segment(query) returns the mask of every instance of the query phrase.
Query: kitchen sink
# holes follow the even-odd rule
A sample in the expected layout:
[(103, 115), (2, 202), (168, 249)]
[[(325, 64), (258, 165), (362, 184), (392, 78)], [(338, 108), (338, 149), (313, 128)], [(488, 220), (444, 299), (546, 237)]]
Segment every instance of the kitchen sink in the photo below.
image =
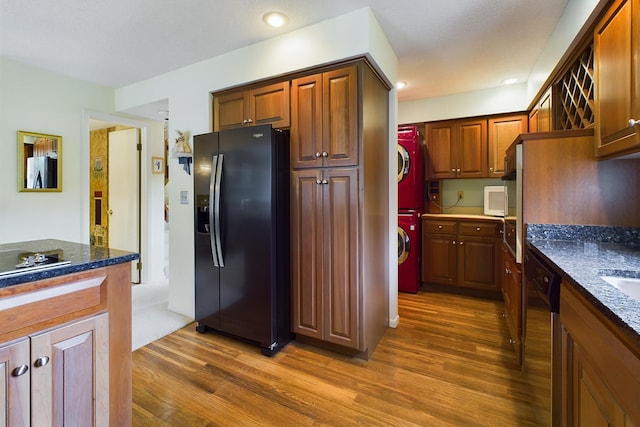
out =
[(640, 302), (640, 278), (627, 277), (611, 276), (601, 276), (602, 279), (630, 297)]

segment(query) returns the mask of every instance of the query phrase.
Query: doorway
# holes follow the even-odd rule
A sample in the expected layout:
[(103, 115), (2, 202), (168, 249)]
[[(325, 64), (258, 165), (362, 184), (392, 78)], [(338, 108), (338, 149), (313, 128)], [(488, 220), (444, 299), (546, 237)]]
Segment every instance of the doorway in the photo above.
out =
[[(90, 241), (92, 245), (140, 253), (142, 259), (141, 194), (141, 157), (140, 128), (115, 125), (113, 123), (90, 120), (90, 184), (90, 222), (89, 227)], [(132, 264), (131, 281), (135, 284), (140, 283), (142, 262), (136, 260)]]

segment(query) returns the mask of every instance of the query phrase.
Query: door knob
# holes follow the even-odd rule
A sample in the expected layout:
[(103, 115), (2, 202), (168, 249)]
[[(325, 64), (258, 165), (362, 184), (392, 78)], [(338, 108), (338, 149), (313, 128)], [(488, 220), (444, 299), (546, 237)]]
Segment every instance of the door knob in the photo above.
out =
[(109, 215), (112, 215), (113, 214), (113, 210), (110, 209), (107, 211)]
[(49, 357), (45, 356), (44, 356), (35, 360), (34, 365), (36, 367), (41, 367), (45, 366), (49, 363), (50, 359)]
[(24, 374), (28, 371), (29, 368), (28, 365), (24, 364), (15, 368), (12, 372), (12, 376), (16, 377), (20, 376)]

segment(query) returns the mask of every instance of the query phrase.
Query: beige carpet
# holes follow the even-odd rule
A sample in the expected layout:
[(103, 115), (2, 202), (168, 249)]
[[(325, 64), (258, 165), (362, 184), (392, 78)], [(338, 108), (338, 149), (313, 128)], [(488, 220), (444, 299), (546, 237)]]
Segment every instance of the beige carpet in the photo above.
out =
[(141, 284), (132, 286), (132, 349), (135, 350), (152, 342), (181, 328), (192, 321), (190, 318), (171, 311), (167, 309), (168, 301), (168, 283), (162, 282), (160, 283)]

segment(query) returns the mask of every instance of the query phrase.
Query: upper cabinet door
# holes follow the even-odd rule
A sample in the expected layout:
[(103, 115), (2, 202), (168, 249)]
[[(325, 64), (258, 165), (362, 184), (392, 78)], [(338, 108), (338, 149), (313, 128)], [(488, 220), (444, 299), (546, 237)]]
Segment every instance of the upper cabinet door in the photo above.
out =
[(291, 167), (295, 169), (321, 167), (323, 146), (322, 141), (323, 130), (322, 123), (322, 74), (318, 74), (292, 80), (291, 102), (292, 106), (291, 113)]
[(357, 65), (343, 68), (323, 73), (323, 109), (324, 113), (323, 130), (323, 166), (349, 166), (358, 164), (358, 98)]
[(596, 152), (599, 157), (605, 158), (628, 154), (640, 151), (640, 123), (632, 124), (640, 120), (640, 30), (640, 0), (616, 0), (596, 27), (594, 35), (595, 96), (596, 138)]
[(214, 96), (214, 130), (216, 131), (235, 128), (244, 126), (244, 122), (248, 114), (249, 104), (249, 97), (247, 91), (239, 91), (220, 95)]
[(462, 178), (481, 177), (485, 177), (487, 173), (487, 120), (478, 120), (459, 123), (459, 139), (458, 144), (454, 146), (456, 151), (454, 155), (457, 160), (456, 172), (458, 177)]
[(426, 127), (428, 156), (427, 157), (427, 178), (434, 179), (447, 178), (451, 178), (455, 177), (455, 169), (454, 160), (452, 156), (454, 151), (453, 149), (455, 133), (454, 125), (449, 121), (444, 123), (429, 123)]
[(248, 121), (250, 125), (272, 124), (272, 128), (285, 128), (290, 126), (290, 86), (288, 81), (277, 83), (253, 89), (249, 93), (250, 105)]
[(504, 159), (506, 150), (519, 134), (527, 132), (528, 128), (527, 124), (528, 120), (527, 115), (519, 115), (515, 116), (511, 116), (489, 119), (488, 126), (488, 176), (491, 178), (500, 178), (504, 173)]

